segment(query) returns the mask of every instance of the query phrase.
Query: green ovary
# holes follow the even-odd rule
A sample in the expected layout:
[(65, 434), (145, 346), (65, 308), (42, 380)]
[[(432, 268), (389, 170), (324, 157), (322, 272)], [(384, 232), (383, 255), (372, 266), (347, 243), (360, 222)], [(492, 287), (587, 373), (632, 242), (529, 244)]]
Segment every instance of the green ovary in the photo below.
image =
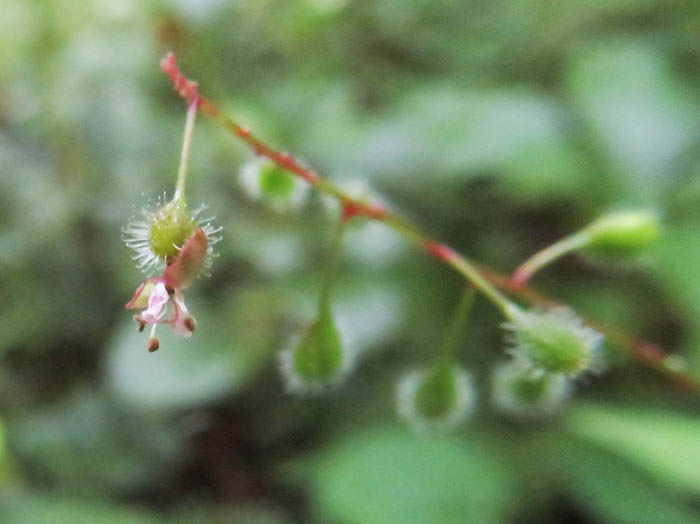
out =
[(194, 231), (196, 225), (189, 212), (186, 205), (179, 202), (171, 202), (162, 208), (156, 213), (151, 225), (149, 235), (149, 241), (152, 252), (161, 259), (166, 260), (178, 254), (178, 248), (181, 248)]

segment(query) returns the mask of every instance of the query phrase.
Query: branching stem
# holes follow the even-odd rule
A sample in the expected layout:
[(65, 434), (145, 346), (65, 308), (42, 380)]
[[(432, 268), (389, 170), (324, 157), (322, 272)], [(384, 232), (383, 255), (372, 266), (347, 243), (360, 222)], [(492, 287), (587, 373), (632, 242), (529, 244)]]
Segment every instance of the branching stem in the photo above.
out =
[(512, 277), (513, 283), (518, 286), (522, 287), (530, 280), (535, 273), (560, 257), (571, 252), (586, 246), (590, 238), (587, 231), (579, 231), (560, 240), (540, 251), (536, 253), (517, 268)]
[[(181, 97), (198, 107), (201, 112), (217, 121), (248, 145), (256, 155), (266, 157), (285, 170), (302, 178), (321, 192), (336, 198), (343, 207), (345, 217), (357, 215), (382, 222), (421, 249), (453, 268), (502, 311), (505, 317), (510, 318), (517, 307), (496, 288), (501, 288), (531, 304), (552, 306), (558, 303), (527, 286), (516, 284), (507, 276), (483, 266), (478, 267), (449, 246), (437, 241), (424, 233), (416, 226), (405, 218), (390, 211), (378, 204), (351, 197), (326, 178), (320, 176), (313, 170), (298, 163), (291, 154), (274, 149), (252, 134), (249, 129), (239, 124), (224, 114), (211, 102), (199, 93), (197, 83), (186, 78), (179, 69), (173, 54), (169, 53), (161, 62), (162, 71), (170, 77), (175, 89)], [(627, 349), (642, 362), (674, 379), (680, 386), (697, 390), (699, 385), (691, 376), (679, 370), (658, 345), (629, 336), (615, 329), (587, 322)]]

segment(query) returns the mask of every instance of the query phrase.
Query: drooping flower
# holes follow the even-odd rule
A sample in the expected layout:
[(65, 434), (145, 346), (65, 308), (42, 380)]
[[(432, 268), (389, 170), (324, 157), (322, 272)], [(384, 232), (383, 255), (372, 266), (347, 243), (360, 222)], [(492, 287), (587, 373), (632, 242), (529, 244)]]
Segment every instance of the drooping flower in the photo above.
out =
[(195, 278), (206, 266), (207, 259), (211, 256), (210, 245), (204, 228), (197, 227), (174, 257), (170, 258), (162, 276), (147, 278), (136, 290), (132, 299), (126, 304), (125, 309), (143, 309), (141, 313), (134, 315), (134, 320), (138, 323), (140, 332), (148, 325), (152, 326), (148, 346), (149, 352), (159, 349), (159, 343), (155, 335), (158, 324), (169, 324), (179, 336), (190, 337), (195, 328), (196, 323), (194, 318), (189, 312), (184, 301), (183, 290), (191, 285)]

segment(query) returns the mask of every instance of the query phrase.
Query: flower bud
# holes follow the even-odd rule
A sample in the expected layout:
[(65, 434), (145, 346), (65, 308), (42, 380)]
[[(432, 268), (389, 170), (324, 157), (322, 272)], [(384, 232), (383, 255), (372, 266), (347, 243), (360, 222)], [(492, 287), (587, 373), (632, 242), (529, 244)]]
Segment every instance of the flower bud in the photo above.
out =
[(552, 415), (557, 412), (568, 398), (570, 393), (570, 382), (564, 374), (545, 373), (531, 368), (516, 360), (501, 364), (494, 369), (492, 380), (492, 400), (495, 408), (506, 415), (519, 419), (531, 419), (544, 418)]
[(308, 192), (308, 184), (292, 174), (289, 173), (267, 158), (257, 158), (245, 164), (241, 169), (239, 179), (242, 187), (251, 199), (265, 203), (277, 211), (284, 211), (301, 207)]
[(642, 250), (658, 239), (661, 229), (658, 212), (648, 210), (633, 210), (613, 212), (598, 219), (583, 230), (588, 236), (588, 246), (612, 254), (627, 254)]
[(329, 308), (322, 308), (318, 317), (307, 327), (298, 340), (291, 348), (280, 353), (280, 366), (282, 375), (286, 382), (288, 391), (293, 392), (307, 392), (318, 393), (328, 386), (338, 383), (346, 375), (351, 363), (351, 355), (338, 329)]
[(533, 368), (549, 373), (561, 373), (574, 377), (588, 370), (597, 372), (601, 367), (601, 354), (602, 335), (592, 328), (584, 326), (581, 320), (566, 308), (558, 308), (543, 312), (514, 310), (511, 322), (503, 326), (512, 333), (510, 340), (513, 346), (510, 351), (517, 359)]
[(452, 364), (440, 363), (431, 369), (415, 371), (406, 374), (399, 382), (397, 388), (397, 398), (398, 410), (404, 419), (419, 429), (451, 429), (464, 421), (474, 408), (476, 396), (470, 375), (464, 370)]

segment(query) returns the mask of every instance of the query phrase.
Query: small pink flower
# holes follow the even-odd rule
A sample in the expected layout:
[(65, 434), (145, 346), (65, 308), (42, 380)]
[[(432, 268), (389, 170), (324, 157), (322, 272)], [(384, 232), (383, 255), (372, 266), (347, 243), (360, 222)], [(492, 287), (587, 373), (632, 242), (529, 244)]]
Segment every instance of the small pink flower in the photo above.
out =
[(162, 276), (149, 278), (143, 281), (136, 290), (132, 299), (125, 305), (125, 309), (143, 309), (141, 313), (134, 316), (139, 325), (140, 332), (148, 325), (152, 325), (148, 348), (151, 352), (159, 349), (159, 343), (155, 335), (157, 324), (170, 324), (176, 334), (186, 337), (191, 337), (196, 325), (195, 320), (190, 314), (185, 304), (182, 290), (190, 285), (204, 266), (208, 251), (208, 243), (207, 236), (202, 228), (197, 228), (192, 234), (173, 261), (166, 268)]

